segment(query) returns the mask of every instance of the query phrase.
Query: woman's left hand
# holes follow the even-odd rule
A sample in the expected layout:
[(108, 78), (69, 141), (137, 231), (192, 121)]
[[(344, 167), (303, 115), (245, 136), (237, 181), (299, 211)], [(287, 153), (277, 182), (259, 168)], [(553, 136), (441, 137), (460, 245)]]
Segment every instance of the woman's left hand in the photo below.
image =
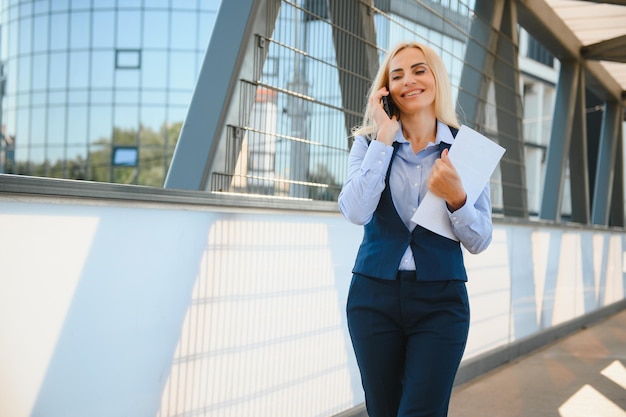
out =
[(440, 158), (436, 160), (428, 180), (428, 188), (433, 193), (446, 201), (449, 210), (452, 212), (462, 207), (466, 203), (467, 196), (464, 190), (462, 182), (455, 168), (449, 158), (447, 148), (442, 153)]

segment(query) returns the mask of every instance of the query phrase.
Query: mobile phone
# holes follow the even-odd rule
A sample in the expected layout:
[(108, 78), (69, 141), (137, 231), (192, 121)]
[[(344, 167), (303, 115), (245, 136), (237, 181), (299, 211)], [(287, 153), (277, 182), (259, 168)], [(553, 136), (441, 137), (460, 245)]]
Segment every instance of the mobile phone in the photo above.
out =
[(395, 112), (395, 107), (392, 99), (388, 96), (383, 96), (382, 99), (383, 107), (389, 118), (391, 118)]

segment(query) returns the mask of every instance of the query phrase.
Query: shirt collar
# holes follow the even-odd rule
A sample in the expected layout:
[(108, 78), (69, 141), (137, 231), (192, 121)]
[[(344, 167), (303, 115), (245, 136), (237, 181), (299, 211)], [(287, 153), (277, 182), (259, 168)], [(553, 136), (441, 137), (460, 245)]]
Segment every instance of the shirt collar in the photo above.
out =
[[(442, 142), (446, 143), (447, 145), (451, 145), (454, 140), (452, 133), (447, 125), (439, 120), (437, 120), (437, 131), (435, 141), (435, 143), (430, 142), (426, 147), (434, 146), (438, 146)], [(402, 143), (408, 142), (404, 137), (402, 131), (402, 126), (401, 121), (398, 121), (400, 127), (397, 132), (394, 141)]]

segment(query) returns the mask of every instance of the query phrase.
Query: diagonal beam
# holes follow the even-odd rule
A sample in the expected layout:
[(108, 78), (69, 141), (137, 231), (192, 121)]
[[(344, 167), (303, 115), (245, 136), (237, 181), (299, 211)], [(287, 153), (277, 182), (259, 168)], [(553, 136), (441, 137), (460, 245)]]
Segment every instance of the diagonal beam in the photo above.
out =
[(626, 34), (618, 37), (602, 41), (594, 44), (583, 46), (581, 49), (581, 54), (583, 58), (591, 60), (599, 60), (617, 62), (626, 63)]

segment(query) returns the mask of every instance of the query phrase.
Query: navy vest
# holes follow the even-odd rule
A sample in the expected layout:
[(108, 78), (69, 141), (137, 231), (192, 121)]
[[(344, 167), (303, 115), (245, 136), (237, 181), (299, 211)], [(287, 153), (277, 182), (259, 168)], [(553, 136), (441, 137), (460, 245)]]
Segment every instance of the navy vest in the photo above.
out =
[[(396, 278), (399, 265), (408, 245), (410, 245), (416, 266), (416, 279), (420, 281), (468, 280), (462, 254), (460, 243), (437, 234), (417, 224), (412, 233), (407, 228), (398, 214), (394, 206), (389, 185), (389, 175), (394, 158), (400, 144), (394, 141), (394, 151), (385, 179), (386, 186), (382, 193), (379, 203), (370, 222), (364, 226), (364, 236), (357, 255), (354, 267), (352, 272), (371, 277), (392, 280)], [(442, 141), (439, 146), (441, 151), (450, 146)], [(456, 136), (456, 129), (451, 128), (452, 134)]]

